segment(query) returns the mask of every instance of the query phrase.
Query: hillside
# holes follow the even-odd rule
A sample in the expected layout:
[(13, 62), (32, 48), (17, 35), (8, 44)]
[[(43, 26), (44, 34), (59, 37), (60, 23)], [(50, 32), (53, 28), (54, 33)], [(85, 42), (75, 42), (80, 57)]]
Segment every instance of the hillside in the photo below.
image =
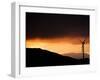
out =
[[(47, 50), (45, 50), (38, 48), (26, 48), (26, 67), (32, 67), (47, 66), (51, 66), (66, 65), (70, 65), (83, 64), (81, 59), (75, 59), (71, 57), (65, 56), (63, 56), (54, 52), (51, 52)], [(85, 64), (88, 64), (89, 62), (88, 58), (87, 60), (84, 61), (86, 61)]]
[[(63, 54), (63, 56), (67, 56), (77, 59), (82, 59), (83, 55), (82, 53), (67, 53)], [(86, 52), (84, 55), (85, 58), (89, 58), (89, 56)]]

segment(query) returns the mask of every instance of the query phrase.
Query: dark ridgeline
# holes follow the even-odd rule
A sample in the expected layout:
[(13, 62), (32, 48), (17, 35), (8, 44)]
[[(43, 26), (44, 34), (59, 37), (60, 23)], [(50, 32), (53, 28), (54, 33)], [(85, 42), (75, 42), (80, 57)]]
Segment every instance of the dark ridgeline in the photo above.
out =
[(47, 50), (45, 50), (38, 48), (26, 48), (26, 67), (33, 67), (48, 66), (53, 66), (68, 65), (74, 65), (85, 64), (89, 64), (89, 58), (84, 58), (84, 62), (83, 63), (83, 59), (77, 59), (70, 57), (61, 55), (54, 52), (51, 52)]
[[(71, 41), (69, 41), (73, 44), (79, 44), (81, 43), (77, 41), (73, 41), (79, 39), (79, 38), (81, 39), (85, 38), (86, 39), (84, 40), (89, 39), (89, 32), (90, 16), (88, 15), (71, 14), (64, 14), (50, 13), (46, 13), (26, 12), (26, 40), (30, 40), (39, 38), (40, 39), (45, 39), (47, 40), (61, 38), (66, 37), (64, 38), (74, 39)], [(26, 67), (49, 66), (67, 65), (72, 65), (85, 64), (89, 64), (89, 57), (87, 58), (86, 59), (84, 49), (85, 45), (85, 41), (82, 41), (82, 53), (79, 54), (83, 54), (83, 58), (80, 58), (80, 59), (72, 57), (61, 55), (57, 53), (48, 51), (49, 50), (45, 50), (38, 48), (26, 48)], [(89, 44), (89, 41), (88, 42)]]

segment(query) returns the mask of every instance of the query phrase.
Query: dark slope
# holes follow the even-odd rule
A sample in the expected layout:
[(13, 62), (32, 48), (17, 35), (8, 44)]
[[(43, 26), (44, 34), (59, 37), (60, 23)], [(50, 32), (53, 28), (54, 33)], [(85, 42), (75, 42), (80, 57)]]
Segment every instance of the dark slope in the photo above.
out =
[[(67, 56), (77, 59), (82, 59), (83, 55), (82, 53), (67, 53), (63, 54), (63, 56)], [(85, 58), (89, 58), (89, 56), (86, 52), (84, 55)]]
[[(67, 56), (63, 56), (59, 54), (53, 52), (47, 51), (49, 50), (45, 50), (38, 48), (26, 48), (26, 67), (32, 67), (47, 66), (51, 66), (66, 65), (72, 65), (81, 64), (82, 62), (81, 58), (80, 60), (72, 58)], [(87, 62), (86, 64), (88, 64)]]

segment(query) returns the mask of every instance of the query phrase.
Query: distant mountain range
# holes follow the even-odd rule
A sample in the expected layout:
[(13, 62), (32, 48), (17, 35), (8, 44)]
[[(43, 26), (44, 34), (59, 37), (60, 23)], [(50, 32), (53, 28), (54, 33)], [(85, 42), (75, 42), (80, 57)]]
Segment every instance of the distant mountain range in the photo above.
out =
[[(81, 53), (66, 53), (61, 55), (66, 56), (67, 56), (77, 59), (82, 59), (83, 58), (83, 54)], [(86, 52), (84, 55), (85, 58), (89, 58), (89, 56)]]
[(89, 64), (89, 58), (85, 58), (83, 62), (83, 59), (76, 59), (68, 56), (64, 56), (57, 53), (46, 50), (45, 50), (38, 48), (26, 48), (26, 67), (32, 67), (47, 66), (52, 66), (67, 65), (72, 65), (85, 64)]

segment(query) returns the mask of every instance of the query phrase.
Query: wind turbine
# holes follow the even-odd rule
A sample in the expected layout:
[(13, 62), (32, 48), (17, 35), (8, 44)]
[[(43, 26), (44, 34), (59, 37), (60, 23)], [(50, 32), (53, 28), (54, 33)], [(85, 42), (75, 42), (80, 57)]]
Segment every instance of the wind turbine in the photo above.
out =
[(82, 45), (82, 49), (83, 61), (84, 63), (85, 56), (85, 52), (84, 54), (85, 50), (84, 52), (85, 48), (84, 49), (86, 41), (85, 38), (82, 42), (80, 39)]

